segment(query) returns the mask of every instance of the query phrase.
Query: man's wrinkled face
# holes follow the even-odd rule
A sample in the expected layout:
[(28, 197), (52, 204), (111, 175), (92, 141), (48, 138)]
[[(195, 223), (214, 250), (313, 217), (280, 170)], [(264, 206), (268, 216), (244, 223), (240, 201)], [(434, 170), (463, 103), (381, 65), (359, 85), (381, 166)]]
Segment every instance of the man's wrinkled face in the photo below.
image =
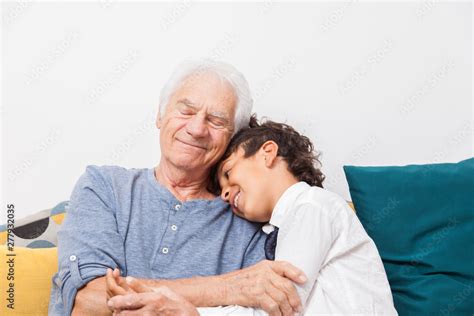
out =
[(191, 76), (183, 82), (171, 97), (164, 114), (157, 119), (157, 126), (160, 130), (160, 142), (162, 157), (175, 166), (184, 170), (193, 171), (209, 170), (220, 158), (228, 145), (234, 129), (234, 118), (237, 99), (231, 86), (211, 73), (201, 74), (197, 77)]

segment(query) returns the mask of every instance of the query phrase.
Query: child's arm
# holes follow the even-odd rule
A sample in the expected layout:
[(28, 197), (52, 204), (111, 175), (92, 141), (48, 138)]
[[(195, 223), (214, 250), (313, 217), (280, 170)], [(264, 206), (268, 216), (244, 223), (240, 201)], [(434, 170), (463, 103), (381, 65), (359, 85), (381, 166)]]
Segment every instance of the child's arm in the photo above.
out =
[(305, 306), (309, 295), (313, 287), (336, 234), (331, 218), (324, 212), (313, 205), (309, 204), (302, 204), (295, 208), (280, 227), (276, 252), (276, 260), (281, 260), (288, 261), (296, 267), (300, 269), (306, 274), (308, 281), (302, 285), (295, 285), (303, 306)]

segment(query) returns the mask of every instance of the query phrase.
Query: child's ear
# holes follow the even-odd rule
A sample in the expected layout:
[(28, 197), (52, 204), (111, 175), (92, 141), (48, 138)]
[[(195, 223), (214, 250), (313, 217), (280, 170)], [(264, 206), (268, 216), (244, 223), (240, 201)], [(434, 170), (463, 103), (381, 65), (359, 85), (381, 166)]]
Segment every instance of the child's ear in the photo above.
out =
[(276, 161), (276, 160), (278, 153), (278, 146), (274, 141), (270, 140), (264, 143), (261, 147), (262, 154), (265, 162), (266, 167), (272, 167)]

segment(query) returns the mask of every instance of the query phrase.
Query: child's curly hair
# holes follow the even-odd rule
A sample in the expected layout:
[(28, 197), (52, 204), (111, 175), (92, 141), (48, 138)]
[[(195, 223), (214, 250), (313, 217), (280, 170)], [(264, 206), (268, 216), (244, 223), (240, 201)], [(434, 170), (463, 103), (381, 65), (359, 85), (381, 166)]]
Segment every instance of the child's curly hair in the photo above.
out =
[[(266, 141), (273, 140), (278, 146), (278, 151), (277, 155), (281, 157), (287, 162), (289, 171), (300, 181), (303, 181), (312, 186), (317, 186), (322, 188), (325, 177), (321, 171), (321, 164), (319, 160), (319, 153), (314, 150), (314, 146), (309, 138), (300, 134), (293, 128), (286, 124), (266, 120), (262, 123), (259, 123), (255, 114), (250, 118), (249, 128), (244, 128), (234, 135), (220, 161), (224, 161), (233, 153), (237, 151), (240, 147), (244, 149), (244, 157), (247, 158), (255, 154)], [(211, 180), (210, 191), (219, 194), (220, 189), (217, 177), (217, 170), (219, 163), (211, 170)]]

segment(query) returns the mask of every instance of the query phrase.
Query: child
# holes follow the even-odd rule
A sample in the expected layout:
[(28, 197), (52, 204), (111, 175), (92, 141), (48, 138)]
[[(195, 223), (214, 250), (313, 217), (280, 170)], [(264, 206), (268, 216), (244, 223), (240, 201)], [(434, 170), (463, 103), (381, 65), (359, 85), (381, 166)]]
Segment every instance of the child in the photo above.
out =
[[(235, 135), (217, 168), (217, 179), (222, 189), (221, 197), (230, 203), (235, 214), (252, 221), (269, 223), (262, 228), (268, 235), (265, 247), (267, 259), (287, 261), (299, 268), (306, 274), (308, 280), (303, 286), (295, 285), (304, 307), (304, 314), (309, 315), (329, 314), (384, 315), (396, 315), (389, 285), (380, 256), (374, 243), (365, 231), (355, 214), (344, 199), (322, 188), (324, 176), (314, 164), (319, 164), (318, 157), (314, 152), (312, 142), (306, 137), (301, 135), (290, 126), (269, 121), (259, 125), (253, 116), (250, 128), (241, 131)], [(204, 308), (198, 310), (203, 314), (239, 315), (260, 314), (261, 311), (237, 306), (230, 306), (221, 308)]]

